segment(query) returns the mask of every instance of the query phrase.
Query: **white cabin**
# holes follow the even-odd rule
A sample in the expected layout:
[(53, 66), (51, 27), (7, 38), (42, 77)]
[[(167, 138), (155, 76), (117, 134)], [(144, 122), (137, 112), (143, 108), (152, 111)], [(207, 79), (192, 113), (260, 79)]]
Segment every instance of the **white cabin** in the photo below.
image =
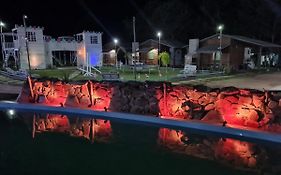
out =
[(96, 32), (84, 31), (80, 33), (73, 36), (67, 36), (59, 37), (55, 39), (49, 36), (43, 35), (44, 28), (40, 27), (27, 27), (15, 25), (15, 28), (9, 33), (3, 33), (1, 43), (2, 43), (4, 62), (5, 66), (12, 67), (19, 69), (29, 69), (28, 58), (29, 57), (30, 65), (31, 69), (44, 69), (53, 67), (70, 66), (76, 66), (83, 67), (87, 64), (86, 61), (88, 56), (90, 66), (102, 66), (102, 32)]

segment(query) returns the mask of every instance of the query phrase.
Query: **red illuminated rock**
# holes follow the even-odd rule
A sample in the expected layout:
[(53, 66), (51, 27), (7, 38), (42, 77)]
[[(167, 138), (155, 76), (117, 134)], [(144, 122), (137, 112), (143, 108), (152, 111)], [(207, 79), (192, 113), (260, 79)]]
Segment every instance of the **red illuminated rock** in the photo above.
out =
[(259, 96), (255, 94), (253, 96), (253, 104), (256, 106), (254, 107), (261, 108), (264, 106), (264, 98), (265, 100), (264, 96)]
[(238, 102), (239, 105), (251, 105), (252, 102), (252, 98), (248, 96), (240, 96)]
[(212, 103), (209, 104), (204, 107), (204, 110), (209, 111), (215, 109), (215, 105)]
[(240, 89), (239, 92), (240, 90), (240, 95), (243, 96), (251, 96), (252, 95), (250, 91), (245, 89)]
[(223, 99), (226, 100), (233, 104), (237, 104), (238, 102), (238, 98), (234, 96), (227, 96)]
[(219, 112), (215, 110), (212, 110), (210, 111), (200, 120), (213, 123), (223, 123), (224, 121), (222, 117)]

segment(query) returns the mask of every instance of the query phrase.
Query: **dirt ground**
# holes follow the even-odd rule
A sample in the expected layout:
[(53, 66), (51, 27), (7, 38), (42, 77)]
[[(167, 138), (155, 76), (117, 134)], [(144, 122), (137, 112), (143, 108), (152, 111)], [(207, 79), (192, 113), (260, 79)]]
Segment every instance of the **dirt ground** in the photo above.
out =
[(274, 72), (272, 73), (268, 73), (260, 74), (250, 73), (243, 75), (226, 76), (220, 77), (219, 76), (217, 80), (214, 80), (214, 76), (213, 78), (198, 79), (192, 80), (186, 80), (172, 83), (175, 84), (202, 84), (211, 87), (216, 88), (220, 88), (230, 86), (232, 86), (240, 88), (245, 88), (263, 90), (280, 90), (281, 92), (281, 72)]
[(0, 94), (19, 94), (22, 88), (22, 86), (18, 85), (1, 84), (0, 84)]
[(242, 88), (246, 88), (262, 90), (280, 90), (281, 92), (281, 72), (273, 72), (275, 73), (259, 74), (241, 77), (232, 78), (223, 80), (211, 81), (205, 83), (206, 86), (215, 87), (221, 87), (232, 86)]

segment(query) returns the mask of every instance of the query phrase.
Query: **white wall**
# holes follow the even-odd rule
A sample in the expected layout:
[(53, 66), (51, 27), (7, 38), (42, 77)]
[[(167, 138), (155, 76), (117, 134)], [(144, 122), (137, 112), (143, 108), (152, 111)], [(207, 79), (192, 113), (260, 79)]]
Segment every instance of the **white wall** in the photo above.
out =
[[(77, 65), (80, 66), (85, 66), (86, 64), (86, 57), (88, 54), (88, 56), (90, 60), (90, 65), (93, 66), (102, 66), (102, 35), (101, 33), (91, 32), (83, 32), (83, 40), (78, 47), (78, 56)], [(98, 43), (96, 44), (92, 44), (91, 41), (91, 36), (97, 36), (98, 40)]]
[[(29, 41), (28, 44), (30, 63), (30, 65), (32, 69), (45, 69), (46, 67), (45, 47), (43, 37), (43, 28), (37, 27), (26, 27), (26, 32), (35, 32), (36, 40), (37, 41)], [(16, 27), (17, 31), (17, 40), (15, 41), (14, 42), (16, 46), (19, 50), (20, 56), (20, 68), (23, 69), (28, 69), (28, 62), (26, 46), (25, 40), (25, 28), (22, 26), (18, 26)]]
[[(79, 43), (75, 41), (68, 42), (63, 40), (59, 42), (55, 40), (45, 41), (43, 33), (43, 28), (35, 27), (27, 27), (26, 30), (28, 32), (35, 32), (36, 38), (36, 42), (30, 41), (28, 43), (29, 52), (31, 67), (33, 69), (45, 69), (48, 65), (53, 65), (52, 56), (52, 51), (77, 51), (77, 66), (86, 66), (86, 54), (88, 54), (90, 59), (90, 64), (93, 66), (102, 66), (102, 33), (90, 32), (82, 32), (83, 41)], [(13, 30), (17, 30), (17, 40), (14, 40), (15, 48), (19, 50), (20, 58), (20, 69), (28, 69), (27, 53), (26, 49), (25, 38), (25, 28), (22, 26), (17, 26)], [(98, 43), (94, 44), (91, 43), (91, 36), (97, 36)]]

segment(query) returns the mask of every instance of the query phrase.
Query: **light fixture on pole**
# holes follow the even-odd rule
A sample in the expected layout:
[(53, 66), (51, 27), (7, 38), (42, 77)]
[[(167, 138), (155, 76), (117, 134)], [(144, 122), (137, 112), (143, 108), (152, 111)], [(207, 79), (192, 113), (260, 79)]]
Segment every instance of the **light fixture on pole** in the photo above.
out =
[(29, 71), (29, 74), (31, 74), (31, 70), (30, 59), (29, 50), (28, 41), (26, 27), (26, 19), (28, 18), (27, 15), (23, 15), (23, 20), (25, 37), (26, 50), (27, 54), (27, 58)]
[(1, 33), (1, 35), (3, 31), (3, 27), (5, 27), (5, 22), (4, 24), (1, 20), (0, 23)]
[[(160, 46), (162, 33), (159, 31), (157, 33), (158, 41), (158, 58), (159, 56), (160, 54), (161, 44)], [(158, 69), (160, 66), (160, 62), (159, 58), (158, 59)]]
[(2, 54), (3, 64), (2, 62), (3, 66), (4, 69), (5, 62), (5, 58), (3, 57), (5, 57), (4, 50), (4, 44), (3, 46), (4, 42), (3, 31), (3, 27), (5, 27), (5, 22), (4, 24), (1, 20), (0, 22), (0, 26), (1, 38), (1, 42)]
[(117, 40), (119, 39), (114, 38), (113, 43), (114, 41), (115, 49), (115, 57), (116, 67), (117, 69), (117, 48), (116, 48), (119, 41)]
[[(217, 28), (217, 29), (219, 32), (219, 52), (220, 56), (219, 54), (221, 60), (222, 52), (222, 32), (224, 28), (224, 25), (220, 24)], [(216, 65), (216, 58), (214, 61)]]

